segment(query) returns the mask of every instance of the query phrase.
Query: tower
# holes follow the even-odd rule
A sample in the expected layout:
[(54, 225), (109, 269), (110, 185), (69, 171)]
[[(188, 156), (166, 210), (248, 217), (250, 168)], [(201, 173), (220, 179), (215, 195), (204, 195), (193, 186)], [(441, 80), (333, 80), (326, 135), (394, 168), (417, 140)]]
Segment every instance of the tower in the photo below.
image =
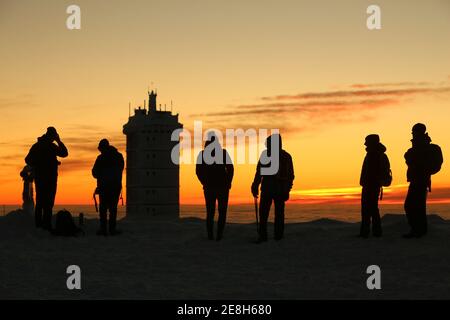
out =
[(134, 115), (130, 116), (127, 123), (123, 127), (123, 132), (126, 136), (127, 169), (126, 174), (127, 216), (138, 216), (161, 215), (178, 216), (179, 212), (179, 165), (174, 163), (171, 158), (172, 150), (179, 141), (171, 141), (172, 132), (183, 127), (178, 121), (178, 114), (174, 115), (171, 111), (157, 110), (156, 98), (157, 94), (152, 90), (149, 94), (148, 110), (139, 108), (134, 110)]

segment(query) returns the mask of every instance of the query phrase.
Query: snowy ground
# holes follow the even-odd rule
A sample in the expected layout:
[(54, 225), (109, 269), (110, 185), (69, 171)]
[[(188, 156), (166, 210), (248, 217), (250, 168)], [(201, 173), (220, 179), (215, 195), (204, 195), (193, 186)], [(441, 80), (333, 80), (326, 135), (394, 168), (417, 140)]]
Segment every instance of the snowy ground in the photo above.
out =
[[(384, 237), (380, 239), (371, 238), (364, 240), (354, 237), (358, 232), (358, 224), (324, 220), (287, 225), (285, 239), (279, 242), (271, 241), (258, 245), (251, 242), (256, 238), (255, 224), (228, 224), (222, 242), (206, 241), (204, 221), (197, 219), (167, 220), (157, 219), (140, 220), (124, 219), (118, 223), (124, 234), (116, 237), (100, 237), (95, 235), (98, 220), (88, 220), (85, 227), (86, 235), (76, 238), (56, 238), (43, 231), (34, 229), (32, 219), (19, 211), (0, 218), (0, 298), (7, 299), (239, 299), (308, 299), (425, 298), (450, 299), (450, 223), (436, 216), (430, 216), (430, 234), (423, 239), (403, 240), (400, 235), (408, 230), (404, 216), (388, 215), (383, 218)], [(66, 286), (66, 268), (70, 265), (80, 265), (82, 276), (82, 289), (70, 291)], [(373, 263), (381, 267), (381, 290), (369, 291), (366, 286), (366, 268)]]

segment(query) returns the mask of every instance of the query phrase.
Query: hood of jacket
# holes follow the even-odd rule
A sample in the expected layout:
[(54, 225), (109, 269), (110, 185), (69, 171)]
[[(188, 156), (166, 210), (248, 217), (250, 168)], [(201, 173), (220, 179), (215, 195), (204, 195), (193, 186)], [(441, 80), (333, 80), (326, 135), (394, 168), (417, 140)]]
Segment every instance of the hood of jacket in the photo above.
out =
[(387, 149), (382, 143), (378, 143), (378, 144), (373, 146), (371, 145), (366, 147), (366, 151), (369, 153), (385, 153)]

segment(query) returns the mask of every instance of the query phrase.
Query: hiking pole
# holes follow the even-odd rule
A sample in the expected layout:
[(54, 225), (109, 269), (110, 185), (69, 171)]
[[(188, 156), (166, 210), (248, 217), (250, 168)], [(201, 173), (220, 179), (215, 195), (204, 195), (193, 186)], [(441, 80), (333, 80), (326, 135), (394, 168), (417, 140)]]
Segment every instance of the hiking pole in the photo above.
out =
[(257, 233), (259, 236), (259, 225), (258, 208), (258, 198), (256, 197), (254, 197), (255, 211), (256, 221), (256, 225)]

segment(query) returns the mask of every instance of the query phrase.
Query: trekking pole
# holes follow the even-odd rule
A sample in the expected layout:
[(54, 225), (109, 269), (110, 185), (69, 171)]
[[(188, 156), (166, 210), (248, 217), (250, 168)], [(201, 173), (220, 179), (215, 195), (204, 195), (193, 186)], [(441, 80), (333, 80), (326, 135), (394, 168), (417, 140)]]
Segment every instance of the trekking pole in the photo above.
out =
[(258, 208), (258, 198), (256, 197), (254, 197), (255, 211), (256, 221), (256, 225), (257, 233), (259, 236), (259, 225)]
[(95, 207), (97, 214), (98, 212), (98, 206), (96, 196), (96, 191), (95, 189), (93, 196)]

